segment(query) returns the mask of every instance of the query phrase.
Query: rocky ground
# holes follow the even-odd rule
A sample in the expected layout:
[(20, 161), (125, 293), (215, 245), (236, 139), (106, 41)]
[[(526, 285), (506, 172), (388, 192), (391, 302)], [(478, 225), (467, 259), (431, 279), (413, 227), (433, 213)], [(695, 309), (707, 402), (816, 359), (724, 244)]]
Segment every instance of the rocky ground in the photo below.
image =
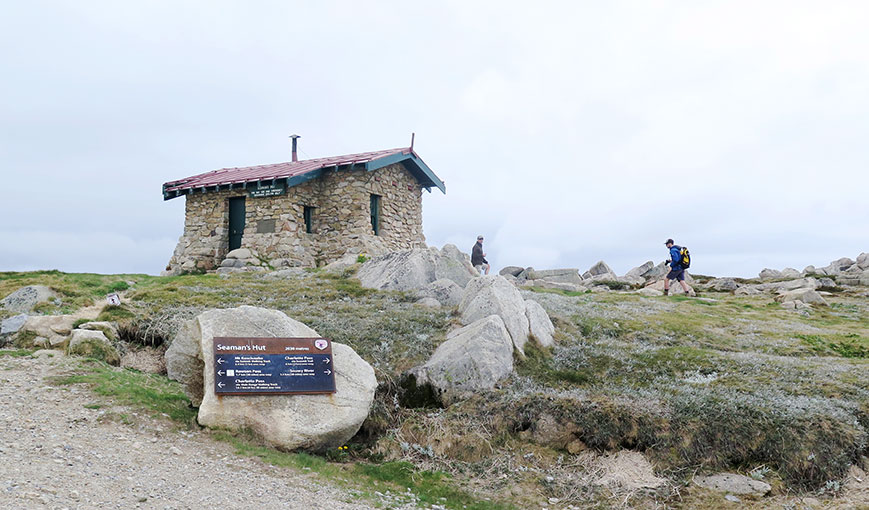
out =
[(239, 508), (277, 509), (312, 508), (352, 509), (371, 508), (369, 503), (351, 501), (355, 498), (345, 490), (323, 485), (291, 470), (272, 467), (254, 458), (237, 456), (230, 445), (213, 440), (207, 433), (194, 430), (180, 430), (170, 422), (127, 412), (129, 424), (107, 417), (125, 412), (101, 400), (83, 386), (55, 386), (50, 378), (67, 373), (73, 361), (59, 353), (42, 351), (41, 355), (30, 357), (0, 356), (0, 508), (11, 510), (22, 509), (82, 510), (115, 508), (164, 509)]

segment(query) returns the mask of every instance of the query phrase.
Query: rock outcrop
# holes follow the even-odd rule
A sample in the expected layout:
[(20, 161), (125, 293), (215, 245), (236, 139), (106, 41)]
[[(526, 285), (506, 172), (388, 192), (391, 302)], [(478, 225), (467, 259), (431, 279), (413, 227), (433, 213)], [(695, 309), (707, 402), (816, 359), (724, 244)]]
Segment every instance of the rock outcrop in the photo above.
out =
[(76, 355), (97, 359), (116, 366), (120, 364), (120, 354), (118, 350), (102, 331), (77, 329), (72, 331), (67, 350), (67, 354)]
[(7, 296), (0, 301), (0, 307), (12, 312), (19, 313), (28, 313), (38, 304), (56, 300), (58, 297), (56, 293), (48, 287), (43, 285), (32, 285), (18, 289)]
[(464, 260), (465, 255), (452, 245), (447, 245), (440, 251), (435, 248), (416, 249), (387, 253), (364, 262), (357, 275), (363, 287), (385, 290), (395, 290), (408, 291), (421, 289), (436, 280), (448, 279), (463, 287), (477, 274), (470, 265), (470, 259)]
[(529, 324), (529, 329), (530, 333), (542, 347), (551, 347), (554, 343), (554, 337), (555, 329), (548, 314), (540, 304), (533, 300), (527, 299), (525, 302), (525, 309)]
[(513, 369), (513, 343), (502, 319), (496, 315), (490, 315), (449, 333), (446, 341), (437, 348), (431, 358), (423, 365), (411, 369), (409, 373), (414, 377), (416, 386), (430, 385), (440, 393), (452, 390), (473, 391), (493, 388), (497, 382), (511, 374)]
[(271, 445), (286, 450), (301, 448), (319, 450), (343, 444), (358, 431), (369, 412), (377, 384), (372, 367), (347, 346), (336, 342), (332, 344), (335, 372), (336, 394), (323, 395), (216, 396), (214, 390), (213, 338), (218, 336), (237, 337), (319, 337), (314, 330), (278, 311), (246, 306), (238, 308), (206, 311), (183, 325), (166, 354), (167, 370), (170, 378), (181, 382), (194, 405), (199, 406), (198, 421), (203, 426), (236, 430), (250, 429)]
[(525, 311), (525, 303), (517, 288), (500, 275), (488, 275), (472, 279), (465, 289), (462, 300), (458, 308), (462, 324), (467, 325), (492, 315), (498, 315), (503, 321), (516, 349), (524, 355), (524, 346), (527, 341), (530, 330), (528, 320)]

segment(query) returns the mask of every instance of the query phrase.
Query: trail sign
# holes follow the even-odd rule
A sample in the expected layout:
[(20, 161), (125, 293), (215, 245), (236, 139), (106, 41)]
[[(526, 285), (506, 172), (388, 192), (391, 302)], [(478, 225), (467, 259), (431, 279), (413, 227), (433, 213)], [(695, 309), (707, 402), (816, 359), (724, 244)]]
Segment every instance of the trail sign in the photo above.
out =
[(215, 337), (213, 341), (215, 395), (323, 394), (336, 392), (331, 341), (324, 338), (241, 338)]

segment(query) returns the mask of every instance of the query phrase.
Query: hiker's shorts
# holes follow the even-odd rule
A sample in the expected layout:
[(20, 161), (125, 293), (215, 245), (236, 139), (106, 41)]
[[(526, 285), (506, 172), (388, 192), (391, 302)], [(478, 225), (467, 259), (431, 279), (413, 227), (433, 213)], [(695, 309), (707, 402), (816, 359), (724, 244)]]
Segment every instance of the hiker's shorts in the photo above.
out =
[(673, 269), (667, 274), (666, 278), (670, 280), (685, 281), (684, 273), (684, 269)]

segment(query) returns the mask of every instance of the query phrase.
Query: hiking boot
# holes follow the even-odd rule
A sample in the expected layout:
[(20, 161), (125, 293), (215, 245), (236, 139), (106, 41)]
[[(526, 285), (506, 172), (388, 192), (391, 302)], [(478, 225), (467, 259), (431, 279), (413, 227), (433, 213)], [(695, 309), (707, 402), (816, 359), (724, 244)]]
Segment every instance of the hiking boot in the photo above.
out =
[(663, 295), (667, 296), (668, 294), (669, 296), (669, 289), (664, 289), (663, 291)]

